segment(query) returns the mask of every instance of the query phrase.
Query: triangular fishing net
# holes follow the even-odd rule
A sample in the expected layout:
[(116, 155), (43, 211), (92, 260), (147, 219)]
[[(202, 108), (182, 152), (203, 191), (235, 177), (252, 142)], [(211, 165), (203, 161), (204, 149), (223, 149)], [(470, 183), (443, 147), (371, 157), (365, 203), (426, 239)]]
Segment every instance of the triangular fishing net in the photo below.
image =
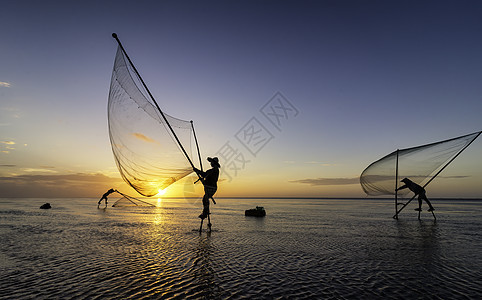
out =
[(155, 207), (155, 205), (143, 200), (133, 197), (120, 193), (123, 196), (117, 200), (112, 206), (113, 207), (125, 207), (138, 206), (142, 206)]
[[(362, 173), (360, 177), (360, 183), (365, 193), (372, 196), (383, 195), (395, 195), (396, 182), (404, 178), (408, 178), (422, 186), (436, 171), (441, 169), (443, 165), (456, 155), (478, 137), (480, 132), (474, 133), (447, 140), (411, 148), (397, 150), (378, 160), (368, 166)], [(408, 193), (409, 189), (405, 189), (398, 192), (398, 196)], [(397, 174), (397, 153), (398, 155), (398, 177)]]
[[(158, 194), (159, 190), (167, 187), (192, 172), (192, 168), (181, 151), (174, 137), (164, 119), (140, 83), (139, 79), (124, 55), (122, 49), (118, 47), (112, 74), (108, 104), (108, 116), (110, 140), (115, 160), (122, 178), (139, 193), (144, 196), (152, 196)], [(186, 151), (190, 154), (192, 129), (190, 122), (172, 117), (164, 113), (164, 114)]]

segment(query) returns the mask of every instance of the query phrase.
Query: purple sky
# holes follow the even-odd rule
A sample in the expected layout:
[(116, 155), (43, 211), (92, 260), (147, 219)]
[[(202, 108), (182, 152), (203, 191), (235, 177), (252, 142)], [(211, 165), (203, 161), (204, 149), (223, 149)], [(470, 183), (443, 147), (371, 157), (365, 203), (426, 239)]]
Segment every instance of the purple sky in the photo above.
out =
[[(204, 156), (213, 155), (229, 142), (245, 153), (250, 162), (231, 178), (225, 177), (219, 193), (226, 196), (365, 196), (356, 179), (370, 163), (395, 150), (446, 139), (481, 130), (482, 60), (482, 2), (477, 1), (82, 1), (2, 1), (0, 12), (1, 35), (0, 52), (0, 196), (97, 196), (112, 186), (121, 186), (108, 139), (106, 106), (110, 79), (116, 48), (111, 32), (116, 32), (162, 108), (171, 115), (195, 122)], [(481, 143), (477, 140), (446, 172), (447, 178), (461, 175), (460, 179), (441, 179), (430, 187), (431, 194), (438, 196), (482, 197)], [(255, 155), (251, 155), (236, 139), (236, 133), (254, 117), (273, 134), (273, 139)], [(260, 110), (278, 91), (300, 112), (277, 129), (265, 118)]]

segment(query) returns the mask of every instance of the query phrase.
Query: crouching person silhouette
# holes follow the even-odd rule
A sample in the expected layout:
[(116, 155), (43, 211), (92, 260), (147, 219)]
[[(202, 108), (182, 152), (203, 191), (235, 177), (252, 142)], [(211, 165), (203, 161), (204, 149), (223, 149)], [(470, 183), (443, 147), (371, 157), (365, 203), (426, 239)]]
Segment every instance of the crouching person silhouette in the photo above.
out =
[[(203, 206), (203, 210), (199, 217), (203, 220), (207, 217), (209, 222), (208, 225), (209, 229), (211, 229), (211, 224), (209, 215), (210, 213), (209, 207), (210, 205), (210, 199), (212, 199), (213, 203), (216, 204), (213, 197), (217, 190), (217, 182), (219, 178), (219, 170), (220, 166), (219, 161), (217, 157), (212, 158), (208, 156), (207, 160), (211, 163), (212, 168), (204, 172), (196, 168), (192, 168), (199, 176), (204, 186), (204, 191), (205, 193), (202, 200)], [(202, 229), (202, 222), (201, 223), (200, 232)]]
[(115, 190), (111, 188), (112, 189), (110, 189), (105, 193), (103, 195), (99, 201), (98, 202), (98, 209), (101, 203), (103, 199), (104, 201), (105, 199), (105, 207), (107, 207), (108, 199), (107, 197), (112, 193), (116, 192), (116, 190)]
[(422, 201), (423, 200), (427, 203), (429, 207), (428, 211), (433, 213), (434, 209), (434, 208), (428, 199), (426, 195), (426, 193), (425, 189), (421, 186), (415, 183), (409, 179), (405, 178), (400, 181), (404, 183), (404, 185), (396, 189), (396, 191), (407, 188), (414, 193), (416, 197), (418, 194), (418, 199), (419, 207), (414, 210), (418, 211), (421, 211)]

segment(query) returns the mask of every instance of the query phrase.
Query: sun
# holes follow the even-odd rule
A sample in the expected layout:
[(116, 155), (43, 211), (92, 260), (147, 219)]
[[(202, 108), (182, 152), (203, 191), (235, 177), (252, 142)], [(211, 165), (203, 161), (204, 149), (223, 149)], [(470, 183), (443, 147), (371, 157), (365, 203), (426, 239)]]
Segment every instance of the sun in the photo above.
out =
[(158, 189), (158, 194), (157, 192), (156, 196), (161, 196), (165, 194), (166, 193), (166, 189)]

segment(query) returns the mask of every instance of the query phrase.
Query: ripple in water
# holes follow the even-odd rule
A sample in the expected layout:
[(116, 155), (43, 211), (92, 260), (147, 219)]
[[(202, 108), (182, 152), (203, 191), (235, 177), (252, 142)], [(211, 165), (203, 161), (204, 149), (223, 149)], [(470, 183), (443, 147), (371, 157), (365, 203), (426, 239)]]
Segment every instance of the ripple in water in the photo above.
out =
[[(199, 210), (181, 202), (161, 208), (120, 208), (96, 209), (96, 199), (71, 199), (49, 200), (54, 209), (39, 212), (38, 207), (46, 199), (3, 199), (0, 208), (0, 233), (2, 242), (0, 248), (0, 299), (98, 298), (175, 299), (271, 299), (416, 298), (478, 298), (482, 293), (479, 278), (482, 268), (480, 260), (482, 209), (478, 202), (465, 202), (461, 205), (446, 201), (438, 202), (438, 221), (434, 222), (428, 214), (419, 222), (414, 214), (406, 213), (397, 221), (391, 218), (392, 202), (379, 200), (288, 200), (264, 199), (238, 200), (220, 199), (213, 209), (214, 232), (197, 233)], [(259, 204), (267, 208), (268, 216), (263, 219), (244, 217), (243, 210)]]

